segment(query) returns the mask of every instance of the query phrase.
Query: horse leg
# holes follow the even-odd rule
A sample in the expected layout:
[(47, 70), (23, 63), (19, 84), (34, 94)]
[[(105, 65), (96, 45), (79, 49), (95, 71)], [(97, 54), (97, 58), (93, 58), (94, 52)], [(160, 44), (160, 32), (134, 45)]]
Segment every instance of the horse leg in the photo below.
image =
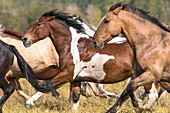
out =
[(28, 95), (24, 93), (18, 80), (19, 79), (8, 79), (8, 80), (10, 83), (14, 88), (20, 96), (27, 100), (30, 99), (30, 95), (29, 97)]
[(29, 108), (33, 106), (34, 101), (38, 100), (43, 94), (43, 93), (39, 91), (36, 93), (31, 97), (29, 97), (31, 98), (27, 100), (25, 104), (26, 107)]
[(161, 81), (162, 82), (159, 82), (161, 86), (165, 89), (166, 89), (167, 92), (170, 93), (170, 83), (169, 82), (165, 82)]
[[(143, 108), (149, 110), (150, 110), (151, 107), (153, 103), (155, 103), (158, 98), (159, 94), (158, 96), (157, 86), (158, 87), (157, 85), (159, 84), (152, 83), (152, 86), (151, 84), (147, 84), (151, 86), (148, 87), (145, 87), (145, 90), (148, 95), (148, 99), (147, 103), (144, 104)], [(150, 89), (147, 89), (148, 88)], [(149, 90), (149, 91), (148, 92), (148, 90)]]
[(70, 83), (70, 99), (72, 99), (73, 105), (73, 110), (77, 110), (79, 105), (80, 92), (81, 82), (74, 82)]
[(129, 97), (129, 94), (127, 88), (130, 86), (127, 86), (121, 94), (119, 98), (116, 102), (106, 113), (116, 113), (123, 104)]
[(93, 92), (95, 95), (96, 96), (100, 96), (99, 90), (98, 89), (96, 85), (96, 83), (90, 82), (88, 82), (88, 84), (91, 88)]
[(136, 107), (143, 108), (146, 106), (143, 106), (143, 103), (140, 99), (139, 100), (133, 92), (140, 86), (143, 86), (147, 84), (149, 84), (153, 82), (155, 78), (153, 74), (148, 70), (146, 71), (139, 76), (135, 78), (135, 79), (130, 81), (129, 85), (128, 86), (130, 87), (127, 88), (132, 101), (133, 106)]
[(0, 82), (0, 86), (2, 89), (4, 93), (5, 94), (1, 97), (0, 102), (0, 113), (2, 113), (2, 108), (4, 104), (6, 101), (14, 91), (14, 88), (10, 85), (8, 84), (6, 80), (1, 78)]
[(107, 96), (114, 98), (119, 98), (119, 97), (116, 93), (112, 93), (105, 90), (104, 89), (104, 84), (98, 84), (98, 89), (101, 95), (103, 93), (105, 94), (102, 96), (107, 97), (109, 97)]
[(52, 91), (52, 96), (57, 99), (58, 99), (58, 98), (60, 95), (59, 91), (58, 93), (55, 89), (53, 90)]
[(87, 97), (87, 98), (91, 96), (89, 91), (88, 86), (89, 82), (85, 81), (82, 82), (83, 85), (84, 91), (81, 87), (80, 92), (83, 96)]

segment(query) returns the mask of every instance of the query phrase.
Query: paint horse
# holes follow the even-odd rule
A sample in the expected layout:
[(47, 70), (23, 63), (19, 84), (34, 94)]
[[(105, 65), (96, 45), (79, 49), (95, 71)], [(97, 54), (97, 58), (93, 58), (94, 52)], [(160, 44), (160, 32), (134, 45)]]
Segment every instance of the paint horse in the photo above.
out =
[(110, 109), (108, 112), (116, 112), (123, 103), (130, 96), (132, 102), (135, 107), (145, 108), (146, 106), (145, 104), (134, 95), (134, 91), (139, 87), (153, 82), (158, 83), (165, 89), (169, 92), (170, 92), (170, 70), (169, 72), (170, 66), (170, 62), (169, 57), (170, 53), (169, 49), (170, 41), (170, 30), (168, 29), (159, 22), (159, 20), (154, 17), (150, 16), (149, 14), (142, 10), (131, 6), (132, 5), (122, 3), (118, 3), (114, 5), (113, 5), (106, 14), (103, 20), (95, 33), (94, 38), (94, 43), (97, 48), (103, 48), (104, 44), (121, 33), (125, 34), (124, 35), (127, 39), (133, 50), (134, 55), (133, 62), (133, 66), (135, 73), (132, 77), (132, 78), (126, 89), (124, 90), (119, 99)]
[(9, 81), (7, 81), (5, 76), (8, 72), (12, 66), (12, 65), (14, 61), (14, 57), (18, 58), (17, 59), (17, 62), (20, 70), (25, 78), (37, 89), (44, 92), (49, 92), (49, 90), (47, 90), (40, 86), (36, 78), (35, 77), (33, 70), (31, 68), (23, 58), (15, 47), (11, 45), (6, 44), (6, 43), (1, 40), (0, 41), (0, 72), (1, 77), (0, 82), (0, 88), (3, 90), (4, 94), (1, 98), (0, 101), (0, 113), (2, 113), (2, 108), (6, 101), (14, 91), (14, 89), (12, 85), (7, 82)]
[[(3, 31), (0, 35), (0, 39), (9, 44), (13, 45), (17, 46), (16, 47), (22, 55), (30, 65), (34, 71), (38, 79), (51, 79), (60, 71), (58, 68), (58, 55), (50, 39), (48, 38), (45, 39), (35, 44), (29, 48), (25, 48), (20, 40), (17, 40), (23, 37), (23, 34), (19, 32), (17, 32), (11, 29), (2, 27), (0, 30)], [(17, 64), (16, 59), (14, 59), (14, 62), (11, 68), (11, 69), (6, 76), (7, 79), (14, 88), (16, 89), (17, 93), (25, 99), (27, 100), (26, 103), (26, 107), (30, 107), (34, 104), (32, 103), (44, 94), (43, 93), (38, 91), (38, 92), (31, 97), (24, 93), (18, 80), (19, 78), (23, 78), (25, 76), (22, 76), (22, 75)], [(83, 83), (83, 86), (87, 86), (85, 88), (85, 92), (84, 90), (81, 90), (82, 94), (88, 97), (89, 95), (90, 97), (90, 93), (88, 93), (87, 87), (89, 85), (96, 96), (100, 96), (105, 97), (109, 96), (113, 97), (117, 97), (118, 96), (113, 93), (109, 92), (105, 90), (104, 90), (102, 85), (96, 86), (97, 85), (91, 82), (87, 82), (85, 83), (87, 84)], [(53, 89), (52, 94), (53, 96), (57, 98), (59, 95), (59, 93), (54, 90)], [(95, 33), (92, 31), (88, 33), (92, 35)], [(42, 46), (43, 44), (43, 51), (41, 50)], [(36, 54), (34, 54), (35, 52), (36, 50)], [(48, 50), (50, 51), (45, 51)]]
[[(128, 42), (125, 42), (121, 44), (114, 44), (116, 43), (107, 44), (103, 49), (99, 50), (93, 47), (92, 40), (89, 36), (85, 34), (85, 30), (83, 26), (72, 18), (73, 17), (64, 13), (53, 10), (43, 14), (36, 23), (33, 24), (31, 28), (27, 31), (25, 35), (22, 39), (25, 46), (29, 46), (34, 43), (47, 37), (50, 37), (55, 47), (55, 48), (59, 55), (59, 67), (61, 71), (59, 74), (50, 81), (48, 83), (44, 82), (44, 86), (48, 88), (59, 88), (63, 84), (69, 82), (74, 83), (73, 87), (79, 90), (81, 81), (88, 81), (102, 83), (114, 83), (122, 81), (132, 76), (133, 72), (132, 65), (131, 67), (133, 55)], [(73, 92), (73, 103), (79, 103), (79, 94), (74, 95), (75, 93)]]

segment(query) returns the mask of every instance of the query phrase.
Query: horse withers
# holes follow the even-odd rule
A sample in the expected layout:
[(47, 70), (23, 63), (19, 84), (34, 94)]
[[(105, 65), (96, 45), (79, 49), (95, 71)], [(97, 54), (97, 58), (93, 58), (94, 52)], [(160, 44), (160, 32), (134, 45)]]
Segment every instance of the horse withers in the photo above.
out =
[(156, 18), (151, 16), (143, 10), (135, 8), (128, 4), (125, 4), (121, 2), (116, 4), (111, 7), (104, 17), (96, 32), (95, 31), (94, 39), (94, 43), (95, 47), (99, 48), (103, 48), (104, 44), (121, 33), (126, 37), (130, 45), (133, 50), (134, 56), (133, 61), (135, 73), (132, 78), (132, 79), (129, 84), (120, 97), (122, 97), (115, 104), (108, 112), (116, 112), (121, 104), (128, 98), (128, 94), (130, 95), (132, 102), (135, 107), (139, 107), (142, 108), (146, 107), (144, 103), (140, 101), (142, 100), (137, 99), (133, 92), (140, 86), (143, 86), (151, 83), (154, 82), (158, 83), (169, 92), (170, 92), (170, 83), (169, 85), (170, 79), (170, 72), (169, 74), (170, 64), (169, 56), (170, 54), (169, 48), (170, 42), (170, 30), (169, 30), (159, 22)]

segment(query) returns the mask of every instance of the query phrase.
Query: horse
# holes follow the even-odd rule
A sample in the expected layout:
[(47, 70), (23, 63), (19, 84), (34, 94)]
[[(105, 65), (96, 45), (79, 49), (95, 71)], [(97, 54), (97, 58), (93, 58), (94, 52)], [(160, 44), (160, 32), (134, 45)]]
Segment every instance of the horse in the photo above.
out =
[[(14, 45), (15, 45), (21, 54), (30, 65), (34, 71), (38, 79), (50, 79), (54, 77), (59, 72), (58, 65), (58, 53), (56, 52), (54, 47), (50, 39), (48, 38), (45, 39), (35, 44), (29, 48), (25, 48), (20, 40), (23, 35), (23, 33), (18, 32), (8, 28), (6, 28), (3, 26), (0, 30), (3, 31), (0, 35), (0, 39), (9, 44)], [(22, 74), (20, 73), (19, 68), (17, 65), (16, 59), (14, 59), (14, 62), (9, 73), (6, 76), (6, 78), (10, 83), (16, 90), (19, 95), (25, 99), (26, 99), (26, 104), (25, 102), (26, 107), (30, 107), (33, 106), (34, 101), (41, 97), (43, 94), (43, 93), (38, 91), (38, 92), (31, 97), (24, 93), (18, 80), (19, 78), (23, 78)], [(118, 97), (116, 94), (106, 91), (100, 83), (100, 85), (95, 83), (89, 82), (83, 82), (83, 84), (85, 91), (83, 90), (81, 90), (81, 94), (87, 97), (91, 96), (90, 95), (87, 88), (89, 84), (96, 97), (97, 96), (104, 97), (110, 96), (111, 97)], [(53, 89), (52, 94), (53, 96), (57, 98), (59, 95), (59, 93), (54, 90)], [(42, 51), (40, 50), (42, 45), (44, 50), (51, 50), (49, 51)], [(89, 32), (88, 34), (93, 35), (94, 33), (94, 31)], [(35, 53), (37, 54), (34, 54), (34, 51), (40, 51)], [(79, 18), (75, 18), (78, 20), (83, 19)], [(28, 56), (27, 52), (28, 53), (32, 54)], [(72, 88), (70, 91), (71, 92)]]
[[(46, 36), (50, 37), (59, 55), (59, 64), (62, 71), (54, 78), (49, 82), (44, 84), (46, 87), (59, 88), (61, 84), (69, 82), (73, 82), (78, 84), (73, 86), (78, 90), (80, 86), (80, 81), (88, 81), (102, 83), (106, 84), (107, 83), (114, 83), (122, 81), (132, 76), (133, 73), (132, 64), (133, 53), (129, 46), (128, 42), (126, 42), (119, 44), (112, 43), (108, 44), (100, 50), (94, 48), (92, 43), (92, 39), (83, 32), (86, 32), (80, 23), (76, 21), (69, 15), (65, 13), (59, 12), (56, 10), (51, 10), (53, 11), (45, 12), (39, 19), (39, 20), (32, 25), (25, 34), (25, 35), (22, 39), (24, 45), (28, 48), (31, 44), (48, 37)], [(73, 92), (73, 103), (79, 103), (79, 94), (74, 95), (75, 92)]]
[[(47, 39), (41, 41), (33, 46), (29, 48), (25, 48), (20, 40), (23, 35), (23, 33), (18, 32), (8, 28), (4, 28), (4, 32), (0, 34), (0, 39), (7, 43), (15, 46), (24, 58), (30, 65), (34, 71), (38, 79), (50, 79), (54, 77), (59, 71), (59, 69), (57, 69), (58, 65), (58, 55), (54, 48), (54, 47), (49, 38), (45, 38)], [(6, 78), (10, 83), (16, 90), (18, 94), (27, 100), (26, 103), (26, 107), (29, 107), (33, 105), (33, 101), (38, 99), (43, 93), (39, 92), (36, 93), (33, 97), (29, 97), (28, 95), (23, 92), (20, 84), (18, 80), (19, 78), (23, 78), (24, 77), (21, 73), (18, 66), (15, 58), (12, 66), (9, 73), (6, 76)], [(58, 92), (55, 92), (55, 89), (52, 94), (56, 97), (59, 95)], [(45, 50), (43, 51), (38, 49), (43, 45), (43, 46)], [(51, 50), (49, 51), (44, 51), (46, 50)], [(33, 53), (36, 51), (36, 54)], [(28, 54), (29, 52), (30, 54)], [(31, 56), (29, 55), (31, 54)]]
[(0, 73), (1, 77), (0, 82), (0, 88), (3, 90), (4, 94), (1, 98), (0, 101), (0, 113), (2, 113), (2, 108), (6, 101), (14, 91), (14, 89), (12, 85), (8, 83), (8, 81), (6, 79), (5, 75), (9, 73), (10, 68), (11, 68), (14, 61), (15, 56), (17, 58), (17, 62), (20, 70), (25, 78), (37, 89), (44, 92), (48, 92), (49, 91), (40, 86), (36, 78), (35, 77), (34, 73), (30, 66), (29, 65), (23, 58), (15, 47), (16, 46), (6, 44), (6, 43), (1, 40), (0, 41), (0, 57), (1, 55), (0, 62)]
[(135, 73), (133, 75), (128, 85), (123, 92), (118, 100), (108, 111), (109, 112), (116, 112), (119, 108), (128, 98), (130, 96), (133, 106), (142, 108), (146, 107), (144, 103), (134, 95), (134, 91), (139, 87), (148, 84), (155, 82), (153, 83), (158, 83), (168, 92), (170, 92), (170, 83), (169, 85), (170, 79), (169, 69), (170, 67), (170, 62), (169, 57), (170, 53), (169, 49), (170, 39), (170, 30), (165, 27), (158, 19), (150, 15), (146, 12), (141, 9), (136, 8), (128, 4), (122, 2), (112, 5), (109, 10), (105, 15), (94, 36), (94, 46), (97, 48), (103, 48), (104, 44), (121, 33), (124, 34), (130, 45), (133, 50), (134, 55), (133, 62), (133, 68)]

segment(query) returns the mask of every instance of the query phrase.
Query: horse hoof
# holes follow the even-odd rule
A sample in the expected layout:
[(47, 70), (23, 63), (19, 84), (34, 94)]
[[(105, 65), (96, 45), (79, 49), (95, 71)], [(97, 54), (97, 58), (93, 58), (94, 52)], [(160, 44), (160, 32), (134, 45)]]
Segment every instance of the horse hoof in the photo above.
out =
[(144, 109), (150, 111), (151, 107), (147, 102), (143, 107)]
[(31, 108), (33, 105), (30, 103), (26, 103), (25, 106), (27, 108)]

